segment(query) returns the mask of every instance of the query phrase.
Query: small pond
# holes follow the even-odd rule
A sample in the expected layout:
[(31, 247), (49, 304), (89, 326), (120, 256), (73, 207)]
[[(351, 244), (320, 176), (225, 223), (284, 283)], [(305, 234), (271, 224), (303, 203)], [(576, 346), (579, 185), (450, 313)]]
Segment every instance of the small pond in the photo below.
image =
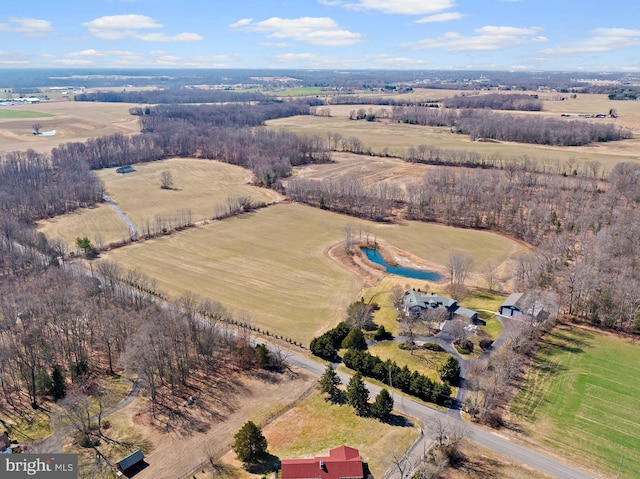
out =
[(441, 280), (442, 276), (440, 274), (433, 272), (420, 270), (399, 266), (393, 266), (386, 263), (379, 251), (371, 248), (362, 247), (361, 249), (366, 255), (369, 260), (384, 267), (387, 272), (393, 274), (410, 278), (437, 282)]

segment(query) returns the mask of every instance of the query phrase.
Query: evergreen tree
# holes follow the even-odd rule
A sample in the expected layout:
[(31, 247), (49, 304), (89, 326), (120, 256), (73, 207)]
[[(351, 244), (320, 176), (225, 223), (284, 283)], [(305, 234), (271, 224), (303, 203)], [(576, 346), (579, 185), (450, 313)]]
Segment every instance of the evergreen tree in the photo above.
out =
[(51, 377), (51, 382), (50, 393), (54, 400), (56, 401), (65, 397), (66, 393), (66, 381), (62, 370), (59, 365), (55, 365), (52, 372)]
[(330, 400), (335, 401), (340, 395), (340, 391), (337, 386), (341, 384), (341, 382), (337, 374), (333, 368), (331, 364), (328, 364), (324, 374), (322, 376), (319, 381), (318, 389), (324, 394), (328, 394)]
[(234, 441), (232, 448), (237, 455), (238, 459), (246, 465), (256, 464), (265, 456), (267, 449), (267, 442), (260, 428), (252, 421), (248, 421), (243, 426), (234, 436)]
[(382, 389), (376, 397), (375, 401), (371, 407), (372, 413), (380, 418), (384, 418), (388, 417), (391, 413), (394, 405), (394, 401), (387, 389)]
[(449, 356), (446, 362), (440, 367), (439, 372), (441, 379), (446, 382), (452, 385), (456, 385), (459, 381), (461, 370), (458, 359), (453, 356)]
[(353, 406), (360, 415), (367, 411), (368, 407), (369, 392), (365, 385), (360, 372), (356, 372), (349, 382), (346, 392), (346, 396), (349, 404)]
[(259, 367), (264, 369), (270, 366), (271, 360), (270, 362), (270, 357), (268, 348), (263, 344), (258, 344), (255, 349), (256, 353), (256, 360)]
[(367, 344), (363, 333), (361, 329), (355, 326), (344, 339), (341, 344), (342, 348), (347, 349), (359, 350), (362, 351), (367, 350)]

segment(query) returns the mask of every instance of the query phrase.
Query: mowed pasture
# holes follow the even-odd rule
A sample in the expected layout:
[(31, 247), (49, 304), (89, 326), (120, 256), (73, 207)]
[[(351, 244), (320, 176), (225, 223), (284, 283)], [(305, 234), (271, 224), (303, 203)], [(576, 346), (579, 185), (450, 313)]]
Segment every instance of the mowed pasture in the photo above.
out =
[(512, 421), (534, 440), (539, 441), (545, 446), (582, 464), (613, 475), (620, 471), (619, 478), (640, 478), (640, 356), (640, 345), (629, 340), (575, 327), (561, 326), (548, 335), (535, 357), (522, 389), (511, 405)]
[[(279, 199), (279, 195), (273, 191), (249, 185), (251, 174), (247, 169), (217, 161), (177, 158), (134, 165), (135, 173), (117, 174), (115, 168), (99, 170), (95, 172), (104, 185), (104, 190), (143, 234), (146, 224), (154, 228), (157, 216), (167, 219), (177, 217), (181, 211), (190, 210), (194, 222), (212, 218), (216, 205), (226, 204), (227, 198), (240, 196), (250, 198), (255, 202), (270, 203)], [(111, 206), (105, 203), (95, 208), (83, 209), (66, 215), (42, 222), (38, 228), (47, 235), (63, 239), (72, 246), (78, 236), (86, 236), (96, 243), (106, 244), (119, 241), (129, 237), (129, 229)], [(161, 174), (164, 170), (170, 172), (174, 182), (174, 189), (161, 189)]]
[(423, 144), (432, 145), (442, 149), (472, 151), (486, 156), (495, 155), (505, 159), (520, 159), (526, 157), (540, 161), (564, 162), (569, 160), (578, 164), (598, 160), (608, 171), (621, 161), (640, 161), (640, 115), (637, 101), (611, 101), (604, 95), (578, 95), (575, 100), (544, 102), (544, 108), (550, 108), (541, 112), (506, 112), (513, 115), (521, 114), (560, 118), (560, 113), (591, 113), (608, 112), (610, 108), (615, 108), (621, 116), (616, 119), (567, 119), (567, 121), (611, 122), (634, 131), (635, 137), (628, 140), (594, 144), (578, 147), (566, 147), (516, 143), (512, 142), (483, 142), (471, 141), (468, 135), (454, 134), (449, 127), (430, 127), (397, 123), (384, 119), (372, 122), (364, 120), (349, 120), (349, 112), (363, 108), (368, 111), (391, 110), (389, 106), (369, 105), (334, 105), (328, 106), (332, 116), (299, 116), (270, 120), (266, 123), (269, 128), (285, 129), (301, 135), (328, 138), (328, 133), (338, 133), (344, 137), (356, 136), (367, 147), (377, 154), (386, 153), (399, 156), (405, 154), (409, 147)]
[[(46, 102), (30, 105), (21, 105), (12, 108), (24, 116), (20, 118), (11, 117), (5, 118), (0, 117), (0, 153), (12, 151), (20, 151), (31, 149), (41, 152), (46, 152), (62, 143), (74, 141), (82, 142), (90, 138), (105, 136), (117, 133), (128, 134), (140, 132), (138, 118), (129, 114), (129, 109), (135, 105), (122, 103), (110, 103), (60, 101), (56, 102)], [(41, 131), (56, 130), (56, 136), (34, 136), (32, 125), (36, 122), (41, 125)], [(26, 116), (35, 113), (39, 116)]]
[(307, 344), (315, 336), (344, 319), (348, 304), (358, 299), (363, 283), (361, 278), (329, 257), (328, 252), (331, 246), (343, 241), (345, 226), (350, 225), (354, 231), (369, 230), (380, 241), (391, 244), (443, 269), (451, 251), (465, 251), (476, 259), (473, 267), (480, 267), (488, 261), (498, 264), (507, 260), (513, 252), (522, 251), (522, 246), (504, 237), (489, 233), (413, 222), (402, 225), (383, 225), (360, 220), (299, 204), (277, 204), (258, 211), (112, 251), (102, 256), (122, 264), (126, 268), (136, 268), (157, 279), (160, 289), (172, 297), (191, 291), (202, 297), (218, 301), (235, 313), (247, 315), (257, 327)]

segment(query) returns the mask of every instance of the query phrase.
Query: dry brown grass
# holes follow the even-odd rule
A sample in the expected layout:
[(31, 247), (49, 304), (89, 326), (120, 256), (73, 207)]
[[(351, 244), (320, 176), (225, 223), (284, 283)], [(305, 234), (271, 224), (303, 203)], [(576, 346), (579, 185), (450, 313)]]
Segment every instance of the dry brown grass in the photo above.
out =
[(466, 457), (465, 464), (458, 468), (449, 468), (444, 476), (445, 479), (492, 479), (496, 478), (505, 479), (549, 479), (552, 477), (527, 466), (516, 462), (496, 452), (483, 447), (476, 443), (471, 443), (465, 440), (462, 444), (461, 450)]
[[(521, 158), (526, 155), (539, 161), (563, 161), (572, 160), (583, 162), (597, 160), (608, 170), (621, 161), (640, 161), (640, 109), (635, 101), (612, 101), (605, 95), (577, 94), (575, 99), (566, 94), (569, 99), (562, 101), (544, 101), (543, 112), (507, 112), (513, 114), (523, 114), (559, 118), (561, 113), (608, 113), (609, 109), (615, 108), (621, 117), (614, 119), (570, 119), (574, 121), (611, 122), (632, 130), (636, 137), (629, 140), (595, 144), (579, 147), (562, 147), (502, 142), (492, 143), (471, 141), (467, 135), (452, 134), (448, 127), (429, 127), (392, 123), (387, 120), (373, 122), (348, 120), (349, 113), (360, 108), (374, 111), (391, 109), (387, 106), (369, 105), (329, 105), (332, 117), (300, 116), (267, 121), (267, 125), (272, 128), (283, 128), (299, 134), (326, 137), (329, 132), (340, 133), (343, 137), (356, 136), (375, 153), (381, 153), (386, 147), (390, 154), (402, 154), (411, 146), (423, 144), (433, 145), (444, 149), (474, 151), (486, 155), (499, 155), (505, 158)], [(410, 94), (394, 96), (395, 100), (401, 98), (440, 99), (463, 93), (459, 91), (433, 90), (418, 90)], [(540, 93), (541, 97), (552, 96)], [(506, 94), (514, 92), (501, 92)]]
[[(134, 165), (137, 172), (123, 175), (116, 173), (114, 167), (95, 172), (103, 183), (105, 190), (142, 233), (146, 222), (154, 227), (156, 215), (165, 218), (176, 217), (181, 210), (191, 210), (194, 222), (212, 218), (215, 205), (224, 204), (228, 197), (239, 196), (249, 197), (255, 202), (271, 203), (281, 198), (276, 192), (250, 185), (251, 173), (240, 167), (216, 161), (178, 158)], [(75, 238), (86, 236), (96, 244), (117, 242), (129, 237), (129, 229), (109, 204), (102, 204), (94, 208), (83, 209), (40, 223), (39, 229), (48, 236), (61, 238), (69, 244), (70, 250), (75, 250)], [(168, 190), (159, 188), (161, 171), (171, 171), (176, 189)]]
[[(135, 105), (122, 103), (107, 103), (61, 101), (55, 102), (16, 106), (15, 109), (53, 114), (55, 117), (33, 118), (18, 120), (12, 119), (0, 120), (0, 153), (11, 151), (25, 150), (30, 148), (40, 152), (46, 152), (62, 143), (73, 141), (84, 141), (90, 138), (105, 136), (117, 133), (128, 134), (139, 132), (140, 128), (137, 117), (130, 115), (128, 110)], [(41, 131), (57, 130), (57, 135), (49, 137), (32, 135), (32, 125), (37, 122), (41, 124)]]
[(386, 225), (364, 221), (298, 204), (278, 204), (252, 213), (109, 252), (103, 256), (118, 262), (126, 268), (137, 268), (157, 279), (160, 289), (172, 296), (191, 291), (201, 296), (218, 301), (237, 313), (245, 313), (252, 317), (256, 326), (307, 344), (314, 336), (343, 319), (348, 304), (356, 298), (362, 286), (362, 279), (330, 258), (328, 252), (331, 246), (343, 240), (345, 227), (350, 224), (356, 233), (369, 230), (371, 240), (376, 239), (406, 251), (397, 260), (406, 265), (417, 264), (430, 266), (442, 272), (451, 252), (464, 251), (474, 257), (474, 271), (480, 271), (487, 262), (498, 264), (506, 262), (511, 256), (525, 250), (520, 244), (498, 235), (482, 231), (464, 230), (439, 225), (411, 222), (401, 225)]
[(167, 414), (160, 414), (158, 419), (151, 418), (148, 398), (141, 397), (124, 410), (109, 418), (115, 431), (134, 431), (141, 443), (149, 445), (144, 460), (150, 465), (136, 475), (137, 479), (166, 479), (183, 478), (202, 468), (208, 469), (208, 454), (212, 452), (217, 458), (229, 451), (234, 435), (247, 420), (260, 424), (296, 399), (315, 384), (316, 379), (303, 373), (291, 374), (234, 374), (202, 382), (194, 407), (184, 408), (179, 402), (174, 419), (169, 421)]

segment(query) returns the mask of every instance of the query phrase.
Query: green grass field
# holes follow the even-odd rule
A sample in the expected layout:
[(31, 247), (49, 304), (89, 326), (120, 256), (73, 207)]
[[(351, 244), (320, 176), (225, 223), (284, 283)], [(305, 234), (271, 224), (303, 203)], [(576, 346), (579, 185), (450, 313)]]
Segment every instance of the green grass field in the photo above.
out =
[(450, 355), (446, 352), (438, 352), (422, 349), (415, 349), (411, 355), (411, 351), (400, 349), (397, 342), (384, 342), (375, 345), (369, 348), (369, 352), (373, 355), (385, 360), (390, 359), (396, 362), (400, 367), (407, 366), (412, 370), (418, 371), (436, 381), (440, 381), (438, 370), (441, 365), (445, 362)]
[(560, 326), (548, 336), (536, 356), (523, 388), (511, 406), (512, 418), (531, 438), (583, 465), (588, 465), (613, 476), (621, 465), (619, 478), (640, 478), (640, 362), (640, 346), (625, 339), (621, 339), (574, 327)]
[(336, 405), (326, 401), (317, 392), (264, 428), (264, 433), (269, 445), (269, 452), (282, 459), (289, 458), (312, 457), (326, 454), (328, 450), (344, 444), (358, 449), (365, 462), (367, 462), (374, 477), (382, 477), (384, 472), (393, 466), (393, 455), (401, 455), (411, 444), (419, 434), (418, 425), (390, 425), (373, 418), (364, 418), (356, 415), (353, 408), (348, 405)]
[(266, 92), (264, 93), (279, 97), (297, 96), (318, 95), (323, 93), (323, 89), (319, 87), (300, 87), (296, 88), (289, 88), (282, 90)]
[(157, 279), (160, 289), (172, 296), (183, 294), (188, 291), (220, 302), (233, 311), (250, 315), (256, 326), (307, 344), (315, 336), (344, 319), (348, 304), (358, 299), (363, 281), (327, 255), (329, 247), (343, 240), (346, 224), (357, 230), (359, 225), (376, 232), (377, 237), (417, 255), (445, 263), (452, 248), (466, 250), (479, 258), (478, 262), (506, 260), (510, 251), (521, 249), (518, 244), (500, 236), (484, 232), (417, 223), (408, 223), (404, 225), (383, 225), (359, 220), (299, 204), (277, 204), (255, 212), (109, 252), (102, 256), (121, 263), (126, 268), (138, 268)]
[(41, 118), (52, 117), (56, 115), (40, 112), (28, 110), (14, 110), (10, 109), (0, 108), (0, 120), (5, 119), (20, 119)]

